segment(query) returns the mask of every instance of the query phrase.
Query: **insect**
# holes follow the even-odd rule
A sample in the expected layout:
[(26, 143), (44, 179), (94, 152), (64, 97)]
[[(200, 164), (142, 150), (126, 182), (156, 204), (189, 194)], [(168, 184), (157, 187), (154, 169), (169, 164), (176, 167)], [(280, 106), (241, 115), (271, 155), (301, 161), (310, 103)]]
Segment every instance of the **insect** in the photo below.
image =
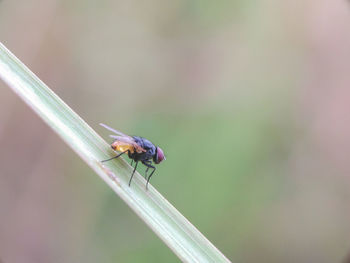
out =
[[(99, 124), (102, 126), (117, 135), (110, 135), (114, 140), (110, 147), (114, 150), (121, 152), (116, 156), (106, 160), (100, 162), (106, 162), (117, 158), (126, 153), (127, 153), (129, 158), (132, 159), (131, 166), (134, 162), (136, 163), (129, 181), (129, 187), (130, 185), (139, 161), (147, 167), (145, 174), (145, 178), (147, 179), (146, 188), (148, 190), (148, 184), (152, 175), (156, 169), (152, 164), (152, 160), (156, 165), (166, 159), (162, 150), (160, 147), (156, 146), (151, 142), (143, 137), (135, 136), (129, 136), (106, 125), (102, 123)], [(147, 173), (149, 169), (153, 169), (153, 170), (147, 178)]]

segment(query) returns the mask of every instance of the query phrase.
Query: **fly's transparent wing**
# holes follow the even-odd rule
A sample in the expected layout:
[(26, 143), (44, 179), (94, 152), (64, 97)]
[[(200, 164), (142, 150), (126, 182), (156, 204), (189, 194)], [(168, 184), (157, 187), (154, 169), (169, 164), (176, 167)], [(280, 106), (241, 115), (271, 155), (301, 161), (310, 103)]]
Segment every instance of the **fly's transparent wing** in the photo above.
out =
[(105, 124), (101, 123), (100, 124), (101, 126), (114, 133), (118, 135), (126, 137), (130, 137), (131, 139), (131, 137), (123, 133), (112, 128)]
[(132, 137), (119, 136), (111, 135), (109, 136), (117, 141), (133, 145), (134, 144), (136, 144)]
[(126, 146), (130, 146), (134, 148), (139, 153), (146, 152), (146, 150), (137, 144), (134, 140), (134, 138), (123, 133), (112, 128), (105, 124), (101, 123), (100, 124), (101, 126), (114, 133), (118, 135), (110, 135), (111, 138), (115, 139), (115, 140), (112, 145), (114, 144), (116, 146), (122, 146), (122, 145)]
[(111, 135), (109, 136), (114, 139), (116, 140), (111, 144), (117, 146), (117, 145), (120, 146), (124, 145), (125, 146), (131, 146), (139, 153), (146, 152), (146, 150), (140, 146), (134, 141), (132, 137), (126, 136), (128, 137), (123, 136), (119, 136)]

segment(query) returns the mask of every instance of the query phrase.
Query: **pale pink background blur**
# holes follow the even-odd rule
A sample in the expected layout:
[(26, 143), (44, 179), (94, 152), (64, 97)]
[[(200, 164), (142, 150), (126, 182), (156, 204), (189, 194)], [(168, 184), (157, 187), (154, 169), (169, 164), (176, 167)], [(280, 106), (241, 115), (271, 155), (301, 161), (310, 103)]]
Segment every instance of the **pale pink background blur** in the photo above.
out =
[[(121, 130), (157, 139), (168, 155), (167, 163), (159, 168), (159, 173), (151, 182), (233, 262), (343, 262), (350, 250), (350, 3), (344, 0), (248, 1), (135, 1), (1, 0), (0, 5), (0, 41), (4, 44), (95, 129), (102, 133), (97, 123), (104, 122)], [(178, 262), (177, 258), (108, 188), (4, 83), (0, 83), (0, 258), (4, 263), (23, 262)]]

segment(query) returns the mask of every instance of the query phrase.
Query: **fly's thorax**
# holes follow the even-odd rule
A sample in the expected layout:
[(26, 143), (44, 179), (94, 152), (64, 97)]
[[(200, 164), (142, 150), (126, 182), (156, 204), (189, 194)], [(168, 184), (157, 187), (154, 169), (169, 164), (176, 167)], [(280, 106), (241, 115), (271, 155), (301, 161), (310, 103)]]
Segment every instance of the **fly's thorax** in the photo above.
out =
[(134, 138), (138, 145), (139, 145), (144, 149), (147, 151), (147, 155), (149, 156), (153, 156), (155, 154), (156, 150), (156, 146), (150, 141), (142, 137), (135, 136), (132, 138)]

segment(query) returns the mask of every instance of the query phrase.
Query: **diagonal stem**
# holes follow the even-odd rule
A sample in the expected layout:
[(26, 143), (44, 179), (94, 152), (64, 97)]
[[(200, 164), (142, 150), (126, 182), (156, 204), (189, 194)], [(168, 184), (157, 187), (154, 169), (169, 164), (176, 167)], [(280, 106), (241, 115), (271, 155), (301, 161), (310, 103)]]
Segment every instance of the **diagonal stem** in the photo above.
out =
[(144, 189), (145, 179), (136, 172), (132, 187), (127, 186), (131, 171), (131, 167), (121, 158), (104, 166), (100, 161), (110, 157), (113, 153), (108, 144), (67, 105), (33, 73), (7, 49), (0, 42), (0, 76), (16, 94), (20, 97), (83, 159), (129, 206), (168, 246), (184, 262), (230, 262), (227, 258), (214, 246), (183, 216), (157, 191), (150, 184), (148, 192)]

